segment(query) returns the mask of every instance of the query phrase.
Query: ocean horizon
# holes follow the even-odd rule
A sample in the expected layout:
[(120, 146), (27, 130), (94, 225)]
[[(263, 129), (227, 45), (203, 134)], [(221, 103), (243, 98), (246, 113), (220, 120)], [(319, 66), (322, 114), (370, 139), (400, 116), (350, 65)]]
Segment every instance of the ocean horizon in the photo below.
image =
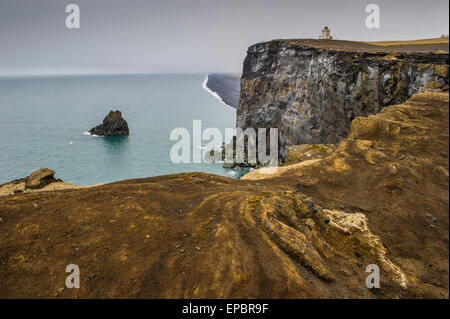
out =
[[(170, 149), (177, 141), (170, 141), (170, 131), (178, 127), (189, 129), (192, 144), (192, 120), (201, 120), (203, 130), (211, 126), (222, 130), (235, 127), (236, 110), (224, 104), (218, 94), (207, 87), (207, 73), (160, 73), (155, 74), (112, 74), (76, 75), (10, 76), (0, 77), (0, 133), (3, 138), (0, 143), (1, 153), (0, 184), (24, 177), (40, 167), (47, 167), (56, 171), (55, 176), (67, 182), (79, 185), (87, 185), (176, 173), (198, 171), (237, 178), (242, 172), (222, 168), (222, 164), (205, 162), (196, 164), (185, 163), (175, 164), (170, 159)], [(130, 136), (96, 137), (87, 133), (91, 128), (101, 123), (110, 110), (121, 110), (130, 128)]]

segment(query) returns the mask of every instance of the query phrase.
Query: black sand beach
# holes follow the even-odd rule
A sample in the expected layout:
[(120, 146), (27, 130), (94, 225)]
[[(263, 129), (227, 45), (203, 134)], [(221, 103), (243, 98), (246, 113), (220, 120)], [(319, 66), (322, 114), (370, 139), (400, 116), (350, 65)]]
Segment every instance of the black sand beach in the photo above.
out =
[(239, 102), (240, 88), (240, 74), (208, 74), (208, 80), (206, 84), (208, 89), (216, 93), (222, 100), (226, 104), (235, 108), (237, 107)]

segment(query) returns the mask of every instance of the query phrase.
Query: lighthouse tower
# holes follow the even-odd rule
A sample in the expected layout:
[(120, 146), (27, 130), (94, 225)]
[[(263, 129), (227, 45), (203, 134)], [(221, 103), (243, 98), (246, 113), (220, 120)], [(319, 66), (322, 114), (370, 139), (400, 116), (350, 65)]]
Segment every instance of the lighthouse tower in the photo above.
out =
[(330, 31), (330, 29), (326, 26), (325, 26), (321, 33), (321, 36), (320, 34), (319, 39), (324, 39), (331, 40), (332, 38)]

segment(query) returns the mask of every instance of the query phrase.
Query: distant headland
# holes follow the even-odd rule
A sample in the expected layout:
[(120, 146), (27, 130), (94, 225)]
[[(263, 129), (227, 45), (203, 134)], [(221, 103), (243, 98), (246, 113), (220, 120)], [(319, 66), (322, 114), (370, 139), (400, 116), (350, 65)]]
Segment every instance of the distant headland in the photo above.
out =
[(205, 79), (203, 83), (203, 88), (223, 103), (228, 106), (232, 107), (237, 108), (239, 103), (240, 87), (240, 74), (220, 74), (215, 73), (206, 75)]

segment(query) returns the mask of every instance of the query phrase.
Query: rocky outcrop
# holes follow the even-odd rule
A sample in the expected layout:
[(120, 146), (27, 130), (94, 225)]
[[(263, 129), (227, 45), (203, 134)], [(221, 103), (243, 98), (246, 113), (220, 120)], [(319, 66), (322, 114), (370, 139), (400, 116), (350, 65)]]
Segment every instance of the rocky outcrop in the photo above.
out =
[(37, 190), (45, 189), (48, 185), (58, 183), (64, 183), (62, 180), (54, 178), (55, 172), (48, 168), (43, 167), (33, 172), (28, 176), (24, 178), (14, 180), (10, 182), (0, 185), (0, 196), (4, 195), (21, 194), (25, 192), (31, 192)]
[(36, 189), (42, 188), (46, 186), (51, 183), (57, 182), (57, 181), (54, 177), (55, 172), (53, 170), (46, 168), (41, 168), (36, 171), (35, 171), (31, 174), (25, 179), (25, 188)]
[[(317, 204), (340, 211), (338, 215), (328, 214), (331, 225), (335, 218), (353, 219), (358, 225), (359, 213), (363, 214), (372, 233), (377, 236), (388, 250), (386, 255), (396, 267), (390, 268), (392, 276), (405, 283), (402, 278), (407, 280), (405, 292), (413, 297), (428, 295), (447, 299), (449, 268), (448, 252), (449, 234), (449, 174), (448, 170), (449, 126), (449, 97), (448, 93), (423, 93), (414, 96), (403, 104), (387, 107), (375, 116), (355, 118), (352, 123), (350, 136), (339, 143), (335, 151), (322, 159), (309, 160), (270, 171), (266, 168), (252, 171), (242, 179), (261, 183), (288, 184), (295, 188), (297, 192), (311, 196)], [(355, 256), (367, 256), (368, 252), (360, 254), (362, 247), (375, 247), (348, 239), (347, 243), (355, 249)], [(337, 248), (343, 243), (337, 238), (332, 247)], [(326, 232), (320, 239), (330, 238), (332, 232)]]
[(104, 118), (103, 123), (91, 129), (89, 132), (91, 135), (106, 136), (129, 135), (129, 130), (128, 125), (126, 121), (122, 116), (121, 111), (110, 111), (108, 115)]
[(48, 168), (40, 168), (32, 173), (28, 176), (24, 178), (14, 180), (10, 182), (0, 185), (0, 196), (16, 195), (20, 195), (34, 193), (39, 193), (67, 189), (74, 189), (90, 187), (92, 186), (79, 186), (68, 183), (54, 177), (55, 172)]
[[(251, 46), (245, 59), (241, 83), (240, 101), (237, 111), (237, 127), (245, 128), (274, 127), (279, 128), (279, 141), (280, 155), (284, 160), (289, 146), (300, 144), (335, 143), (349, 135), (351, 122), (354, 118), (378, 113), (383, 107), (403, 102), (411, 96), (424, 90), (439, 91), (448, 91), (448, 47), (441, 53), (414, 52), (427, 50), (424, 46), (395, 47), (396, 50), (371, 44), (346, 41), (308, 40), (277, 40)], [(430, 48), (437, 51), (438, 46)]]

